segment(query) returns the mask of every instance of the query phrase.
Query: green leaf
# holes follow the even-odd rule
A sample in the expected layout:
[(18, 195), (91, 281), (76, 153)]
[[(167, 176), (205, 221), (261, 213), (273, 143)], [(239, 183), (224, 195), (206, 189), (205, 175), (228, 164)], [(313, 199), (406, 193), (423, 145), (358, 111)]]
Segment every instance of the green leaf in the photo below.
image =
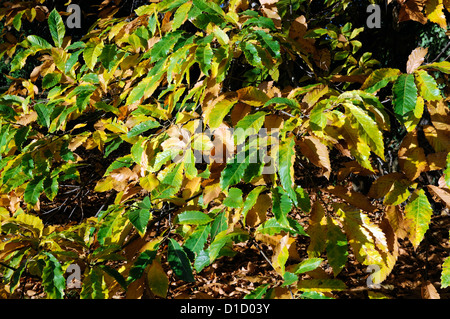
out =
[(58, 177), (56, 176), (52, 178), (50, 177), (46, 177), (44, 180), (43, 187), (44, 185), (44, 192), (48, 199), (51, 201), (55, 198), (59, 190)]
[(127, 137), (130, 138), (135, 136), (140, 135), (145, 132), (151, 129), (159, 127), (161, 125), (156, 121), (152, 120), (148, 120), (140, 123), (135, 126), (127, 133)]
[(146, 77), (133, 88), (128, 97), (126, 103), (128, 105), (132, 104), (138, 101), (142, 98), (151, 96), (156, 89), (164, 74), (165, 60), (163, 59), (158, 61), (151, 70)]
[(171, 171), (167, 173), (159, 185), (152, 192), (153, 199), (162, 198), (168, 198), (173, 196), (179, 191), (183, 181), (183, 173), (184, 163), (182, 162), (175, 165)]
[(250, 293), (243, 297), (243, 299), (262, 299), (264, 295), (267, 291), (269, 286), (269, 284), (263, 284), (255, 289)]
[(58, 84), (61, 79), (62, 75), (61, 73), (47, 73), (42, 80), (42, 86), (45, 90), (46, 89), (50, 88)]
[(446, 183), (447, 187), (449, 187), (450, 189), (450, 152), (448, 155), (447, 153), (446, 166), (446, 167), (444, 171), (444, 179)]
[(102, 42), (97, 38), (91, 38), (87, 43), (85, 48), (83, 52), (83, 57), (85, 61), (88, 68), (92, 71), (93, 71), (98, 59), (98, 58), (102, 52), (103, 46), (103, 42)]
[(241, 48), (249, 64), (250, 64), (255, 67), (259, 68), (264, 69), (264, 65), (262, 63), (261, 57), (259, 56), (258, 51), (256, 47), (253, 43), (246, 41), (242, 43)]
[(65, 33), (65, 28), (64, 23), (61, 17), (56, 9), (53, 9), (48, 18), (48, 22), (51, 35), (54, 42), (57, 47), (61, 47)]
[(35, 54), (36, 51), (31, 49), (27, 49), (19, 52), (16, 54), (15, 55), (11, 62), (11, 67), (10, 72), (13, 72), (23, 68), (29, 55)]
[(213, 219), (206, 214), (202, 212), (198, 211), (186, 211), (176, 216), (179, 224), (203, 225), (210, 223)]
[(251, 25), (258, 26), (258, 27), (272, 30), (276, 30), (275, 25), (272, 19), (266, 17), (260, 16), (256, 17), (254, 17), (247, 20), (242, 24), (242, 27), (245, 27)]
[(441, 99), (442, 97), (441, 95), (435, 79), (424, 70), (418, 70), (413, 74), (415, 74), (415, 78), (417, 86), (419, 90), (419, 94), (427, 101), (436, 101)]
[(256, 30), (252, 33), (256, 34), (262, 46), (270, 52), (272, 56), (276, 58), (280, 58), (281, 57), (280, 52), (280, 46), (279, 42), (273, 39), (272, 35), (271, 35), (266, 32), (262, 30)]
[(242, 212), (244, 223), (247, 214), (253, 207), (255, 205), (260, 194), (265, 188), (265, 186), (259, 186), (250, 191), (250, 192), (246, 197), (244, 204), (244, 206)]
[(213, 51), (209, 43), (207, 43), (207, 44), (199, 46), (197, 48), (195, 53), (196, 59), (199, 64), (202, 71), (205, 75), (208, 75), (209, 71), (211, 68), (211, 61), (214, 55)]
[(317, 38), (328, 33), (328, 30), (321, 28), (315, 28), (317, 29), (309, 30), (304, 36), (304, 38)]
[(296, 274), (286, 271), (283, 275), (283, 279), (284, 281), (281, 287), (289, 286), (293, 284), (297, 281), (298, 281), (298, 277)]
[(374, 71), (366, 80), (361, 88), (361, 89), (366, 91), (370, 93), (374, 93), (384, 87), (391, 82), (395, 81), (399, 76), (401, 72), (397, 69), (385, 68), (383, 69), (379, 69)]
[(257, 148), (251, 148), (247, 157), (245, 150), (237, 154), (234, 158), (227, 162), (225, 169), (222, 171), (220, 179), (220, 185), (222, 189), (226, 189), (230, 186), (239, 183), (244, 175), (246, 170), (250, 163), (249, 157), (255, 156), (257, 152)]
[(209, 115), (206, 120), (206, 121), (212, 131), (219, 127), (225, 117), (229, 112), (233, 106), (237, 103), (237, 99), (233, 97), (229, 98), (226, 97), (214, 105)]
[(66, 284), (63, 271), (61, 265), (57, 259), (50, 253), (44, 251), (44, 253), (48, 258), (46, 259), (42, 274), (42, 284), (46, 293), (48, 298), (53, 299), (62, 299), (64, 296), (64, 291)]
[(293, 235), (302, 234), (300, 235), (308, 236), (301, 225), (297, 221), (293, 219), (288, 217), (288, 226), (282, 225), (274, 218), (270, 218), (257, 227), (256, 231), (262, 234), (274, 235), (279, 234), (282, 232), (288, 232)]
[(83, 280), (82, 289), (80, 293), (80, 299), (108, 299), (108, 290), (105, 282), (103, 273), (98, 266), (93, 266)]
[(433, 211), (426, 195), (423, 189), (414, 191), (405, 207), (405, 219), (409, 222), (408, 227), (408, 237), (413, 245), (414, 249), (418, 249), (417, 248), (423, 239), (425, 234), (429, 227), (430, 222)]
[(14, 27), (17, 31), (20, 31), (22, 24), (22, 17), (25, 12), (26, 11), (19, 11), (14, 17), (12, 22)]
[(26, 37), (28, 41), (32, 46), (32, 49), (36, 50), (40, 50), (51, 49), (52, 47), (46, 40), (38, 36), (34, 35), (30, 35)]
[(144, 233), (146, 229), (148, 223), (150, 219), (151, 215), (150, 211), (147, 209), (138, 209), (130, 212), (129, 217), (130, 222), (133, 224), (140, 233)]
[(197, 255), (194, 262), (194, 267), (197, 272), (203, 271), (202, 270), (202, 269), (210, 264), (210, 258), (208, 252), (204, 250), (201, 250)]
[(272, 211), (275, 216), (276, 221), (281, 225), (287, 227), (289, 224), (287, 218), (287, 214), (291, 211), (292, 207), (292, 203), (287, 193), (279, 186), (272, 189), (272, 196), (273, 202)]
[(280, 179), (281, 184), (286, 192), (289, 196), (293, 203), (297, 206), (298, 204), (297, 196), (293, 187), (294, 186), (293, 173), (294, 175), (293, 162), (295, 158), (295, 141), (293, 137), (288, 137), (285, 141), (281, 142), (279, 152), (279, 165), (278, 172)]
[(306, 212), (306, 213), (310, 212), (311, 208), (311, 202), (309, 196), (309, 195), (302, 187), (298, 186), (297, 186), (295, 190), (295, 192), (297, 196), (298, 205), (302, 211)]
[(78, 61), (79, 56), (82, 52), (83, 54), (83, 50), (78, 50), (78, 51), (71, 53), (65, 64), (64, 71), (66, 74), (69, 73)]
[(154, 62), (162, 58), (167, 57), (170, 51), (181, 37), (183, 35), (183, 31), (173, 31), (175, 32), (168, 33), (152, 47), (150, 55), (151, 55), (151, 62)]
[(217, 234), (215, 238), (210, 245), (207, 251), (210, 259), (211, 264), (216, 258), (221, 257), (221, 251), (224, 246), (234, 241), (245, 241), (249, 236), (247, 232), (243, 230), (238, 229), (230, 233), (229, 234), (227, 229)]
[(18, 150), (21, 151), (23, 143), (26, 141), (28, 134), (31, 128), (30, 126), (23, 126), (17, 130), (15, 136), (14, 134), (14, 138), (15, 144)]
[(336, 279), (311, 279), (307, 280), (303, 280), (298, 283), (297, 287), (299, 290), (308, 292), (312, 291), (321, 292), (325, 292), (338, 291), (347, 289), (347, 287), (343, 281)]
[(417, 101), (417, 88), (414, 81), (414, 74), (403, 74), (398, 77), (397, 81), (393, 84), (393, 100), (394, 110), (397, 115), (403, 116), (409, 112), (414, 111)]
[(127, 284), (123, 276), (115, 269), (109, 266), (105, 265), (99, 265), (97, 266), (107, 274), (116, 280), (122, 287), (122, 288), (126, 290), (127, 288)]
[(207, 224), (209, 225), (199, 227), (188, 237), (183, 245), (183, 249), (189, 254), (187, 255), (199, 254), (203, 249), (208, 239), (208, 235), (210, 234), (211, 229), (211, 225)]
[(99, 54), (99, 59), (104, 67), (105, 68), (109, 71), (111, 70), (113, 66), (117, 63), (116, 58), (117, 55), (119, 51), (116, 45), (114, 44), (109, 44), (104, 46), (102, 51), (100, 55)]
[(186, 20), (188, 16), (189, 10), (190, 10), (192, 6), (192, 2), (186, 2), (181, 5), (176, 11), (174, 15), (172, 26), (172, 30), (174, 31), (178, 29)]
[(186, 254), (178, 243), (173, 239), (169, 237), (168, 250), (168, 261), (170, 266), (173, 270), (176, 276), (185, 281), (190, 282), (195, 282), (195, 280), (192, 272), (192, 268), (189, 260)]
[(265, 120), (266, 112), (259, 111), (259, 112), (252, 114), (247, 115), (239, 121), (236, 125), (234, 129), (234, 133), (233, 134), (237, 145), (242, 144), (245, 140), (247, 136), (257, 134), (263, 125)]
[(44, 191), (44, 176), (40, 175), (39, 175), (35, 177), (27, 184), (24, 195), (24, 201), (29, 204), (34, 205), (38, 202), (40, 194)]
[(328, 217), (327, 226), (327, 241), (326, 246), (327, 258), (329, 263), (333, 270), (333, 273), (335, 277), (339, 274), (345, 265), (347, 261), (348, 251), (348, 247), (347, 238), (340, 228), (332, 218)]
[(441, 286), (443, 289), (449, 287), (450, 285), (450, 257), (447, 257), (442, 265), (441, 282)]
[(450, 62), (448, 61), (444, 61), (440, 62), (437, 62), (424, 65), (420, 66), (419, 69), (435, 69), (443, 73), (450, 74)]
[(367, 144), (374, 153), (384, 160), (384, 142), (382, 133), (379, 129), (376, 123), (364, 110), (357, 106), (351, 103), (342, 103), (346, 109), (346, 114), (350, 120), (350, 123), (353, 128), (357, 129), (359, 135), (363, 142)]
[(296, 100), (282, 97), (274, 97), (267, 101), (264, 105), (265, 107), (272, 104), (279, 104), (286, 105), (292, 108), (293, 109), (300, 109), (300, 105), (299, 104)]
[(211, 233), (210, 231), (211, 241), (213, 241), (215, 239), (216, 235), (225, 230), (228, 229), (227, 218), (226, 212), (220, 212), (215, 218), (212, 224), (211, 225)]
[(156, 256), (159, 243), (158, 243), (156, 247), (154, 249), (150, 250), (146, 250), (139, 255), (130, 270), (129, 274), (127, 278), (127, 282), (130, 283), (135, 280), (141, 278), (147, 266), (152, 263), (154, 259)]
[(229, 191), (228, 195), (225, 199), (223, 203), (226, 206), (232, 208), (241, 208), (244, 204), (242, 196), (242, 190), (241, 190), (237, 188), (230, 188)]
[(323, 260), (322, 258), (310, 258), (303, 261), (294, 268), (294, 273), (296, 274), (300, 274), (308, 272), (313, 270), (319, 267)]
[[(20, 254), (17, 257), (20, 262), (19, 266), (12, 272), (9, 282), (10, 290), (11, 293), (14, 293), (15, 289), (19, 288), (20, 282), (20, 277), (21, 279), (23, 273), (27, 266), (27, 262), (26, 260), (22, 260), (24, 256), (24, 254)], [(5, 279), (8, 277), (4, 275)]]

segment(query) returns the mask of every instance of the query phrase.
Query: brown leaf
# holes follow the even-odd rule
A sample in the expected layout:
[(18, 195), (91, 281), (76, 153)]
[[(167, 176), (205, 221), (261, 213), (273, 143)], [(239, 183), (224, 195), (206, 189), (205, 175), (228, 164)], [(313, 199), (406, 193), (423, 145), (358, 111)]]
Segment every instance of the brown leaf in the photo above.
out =
[(272, 205), (272, 201), (271, 197), (267, 194), (261, 194), (258, 198), (255, 204), (252, 209), (248, 212), (246, 216), (245, 223), (251, 227), (255, 227), (260, 224), (264, 222), (266, 220), (267, 212)]
[(424, 61), (425, 57), (426, 56), (428, 52), (428, 48), (425, 48), (419, 47), (415, 49), (414, 49), (408, 58), (406, 70), (408, 74), (410, 74), (414, 72), (419, 66), (421, 66)]
[(298, 141), (298, 145), (303, 155), (307, 157), (313, 164), (324, 169), (323, 175), (328, 179), (329, 179), (331, 171), (331, 167), (328, 149), (326, 145), (322, 143), (319, 139), (313, 136), (305, 136), (302, 140)]
[(392, 173), (385, 175), (381, 176), (373, 182), (369, 191), (368, 196), (369, 196), (376, 199), (384, 197), (391, 189), (395, 181), (399, 180), (403, 180), (405, 179), (405, 175), (401, 173)]
[(127, 167), (124, 167), (113, 170), (110, 174), (110, 176), (114, 179), (119, 182), (129, 181), (132, 180), (136, 180), (138, 179), (138, 175), (130, 169)]
[(217, 181), (217, 183), (210, 185), (206, 186), (203, 192), (203, 201), (204, 205), (206, 205), (216, 198), (218, 197), (222, 190), (219, 183)]
[(421, 285), (421, 295), (423, 299), (440, 299), (440, 296), (433, 284), (429, 281), (426, 282)]
[(448, 188), (444, 189), (433, 185), (427, 185), (429, 191), (440, 200), (444, 203), (445, 203), (448, 208), (450, 208), (450, 191)]
[(407, 233), (404, 222), (403, 213), (400, 211), (399, 206), (397, 206), (389, 205), (385, 206), (385, 215), (394, 232), (397, 237), (402, 239), (406, 237)]
[(348, 203), (352, 205), (365, 211), (371, 212), (375, 211), (376, 207), (372, 205), (368, 197), (361, 193), (346, 189), (346, 188), (340, 185), (335, 186), (329, 186), (326, 188), (324, 190), (344, 200)]
[(430, 170), (440, 170), (445, 168), (446, 166), (446, 162), (447, 152), (440, 152), (436, 153), (432, 153), (427, 155), (427, 160)]
[(399, 16), (398, 21), (401, 22), (411, 20), (419, 22), (423, 24), (427, 24), (427, 19), (423, 13), (422, 12), (426, 0), (408, 0), (407, 2), (403, 3), (399, 13)]

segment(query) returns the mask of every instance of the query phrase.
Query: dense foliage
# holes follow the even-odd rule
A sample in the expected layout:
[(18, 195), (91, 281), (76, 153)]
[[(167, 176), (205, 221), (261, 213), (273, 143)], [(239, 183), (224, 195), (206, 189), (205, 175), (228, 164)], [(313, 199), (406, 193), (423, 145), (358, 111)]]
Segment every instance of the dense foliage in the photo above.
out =
[[(81, 37), (65, 27), (66, 12), (48, 8), (45, 0), (3, 4), (0, 13), (3, 29), (0, 55), (8, 64), (7, 86), (0, 96), (0, 250), (1, 296), (13, 296), (26, 277), (39, 279), (48, 298), (66, 298), (69, 291), (66, 280), (74, 264), (81, 269), (79, 298), (110, 298), (120, 290), (129, 298), (140, 298), (146, 290), (159, 297), (166, 297), (169, 287), (168, 271), (186, 282), (193, 282), (220, 257), (234, 257), (236, 244), (256, 247), (279, 275), (279, 284), (288, 287), (293, 298), (324, 298), (326, 293), (347, 289), (338, 276), (352, 254), (359, 264), (378, 270), (371, 275), (374, 284), (382, 283), (396, 266), (399, 238), (409, 241), (416, 250), (423, 240), (433, 214), (450, 205), (450, 113), (447, 90), (450, 62), (444, 61), (446, 46), (428, 39), (447, 30), (445, 14), (450, 1), (428, 0), (387, 1), (389, 10), (396, 13), (395, 24), (412, 23), (422, 33), (421, 40), (431, 47), (413, 47), (400, 65), (391, 51), (378, 52), (380, 63), (365, 47), (375, 48), (363, 24), (348, 22), (358, 7), (363, 18), (367, 17), (364, 1), (307, 0), (227, 1), (183, 0), (155, 2), (137, 7), (130, 16), (115, 17), (120, 8), (104, 0), (98, 19)], [(275, 285), (261, 284), (245, 298), (271, 297)], [(442, 264), (442, 288), (450, 286), (450, 257)], [(308, 242), (308, 257), (298, 255), (297, 244)], [(37, 36), (33, 24), (46, 24), (45, 32)], [(325, 265), (333, 270), (327, 275), (316, 271)], [(306, 216), (309, 222), (300, 224), (297, 216)]]

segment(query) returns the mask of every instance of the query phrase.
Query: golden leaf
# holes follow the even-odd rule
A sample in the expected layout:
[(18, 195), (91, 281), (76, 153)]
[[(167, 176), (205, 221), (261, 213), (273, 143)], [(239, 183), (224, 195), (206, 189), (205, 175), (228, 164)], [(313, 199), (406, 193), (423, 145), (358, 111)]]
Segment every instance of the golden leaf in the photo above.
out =
[(439, 26), (445, 30), (447, 30), (447, 24), (444, 12), (443, 10), (444, 10), (443, 0), (428, 0), (425, 7), (425, 13), (427, 17), (430, 21), (438, 24)]

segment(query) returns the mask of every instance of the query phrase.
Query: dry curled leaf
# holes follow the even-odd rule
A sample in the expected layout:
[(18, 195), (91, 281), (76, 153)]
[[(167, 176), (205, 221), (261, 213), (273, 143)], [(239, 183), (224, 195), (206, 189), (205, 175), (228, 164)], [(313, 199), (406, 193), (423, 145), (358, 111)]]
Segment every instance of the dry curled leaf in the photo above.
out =
[(426, 48), (418, 47), (412, 51), (408, 59), (406, 71), (409, 74), (413, 73), (419, 66), (421, 66), (424, 61), (425, 57), (426, 56), (428, 52), (428, 48)]

